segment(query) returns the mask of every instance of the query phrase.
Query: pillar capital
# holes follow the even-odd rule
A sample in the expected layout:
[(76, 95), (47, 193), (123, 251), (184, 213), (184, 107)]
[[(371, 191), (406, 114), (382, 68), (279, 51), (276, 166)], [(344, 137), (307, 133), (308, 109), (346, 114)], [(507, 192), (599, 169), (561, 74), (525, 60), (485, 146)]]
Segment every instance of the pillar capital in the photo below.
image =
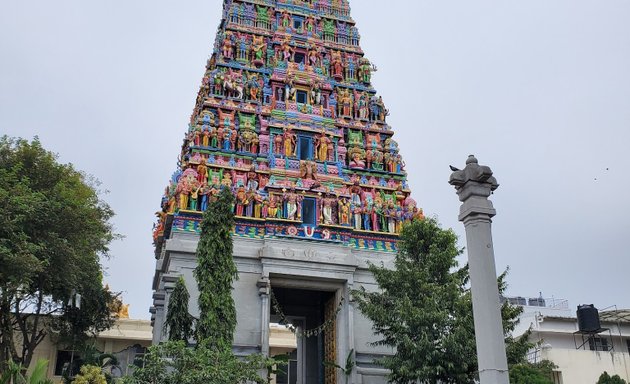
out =
[(448, 183), (454, 186), (461, 202), (459, 220), (464, 222), (474, 218), (486, 218), (488, 220), (496, 214), (491, 201), (487, 199), (499, 185), (494, 177), (490, 167), (479, 165), (478, 161), (472, 154), (467, 159), (465, 168), (461, 170), (451, 166), (452, 173)]
[(262, 296), (268, 296), (270, 293), (271, 286), (269, 278), (265, 276), (262, 276), (257, 282), (257, 286), (259, 289), (259, 295)]

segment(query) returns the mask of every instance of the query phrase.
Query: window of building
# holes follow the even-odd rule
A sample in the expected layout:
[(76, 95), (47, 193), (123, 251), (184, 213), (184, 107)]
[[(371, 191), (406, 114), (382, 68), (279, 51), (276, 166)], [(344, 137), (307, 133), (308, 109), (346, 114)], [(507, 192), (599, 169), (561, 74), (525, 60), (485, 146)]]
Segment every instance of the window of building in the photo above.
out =
[(628, 354), (629, 352), (630, 354), (630, 339), (627, 339)]
[(295, 30), (301, 30), (303, 25), (303, 21), (300, 19), (294, 19), (293, 24), (293, 26)]
[(72, 351), (61, 351), (57, 351), (54, 375), (57, 376), (61, 376), (65, 373), (69, 373), (69, 376), (74, 376), (79, 373), (79, 369), (82, 364), (82, 360), (75, 350), (74, 355)]
[(305, 104), (307, 104), (307, 92), (302, 90), (299, 90), (298, 89), (296, 98), (298, 103)]
[(297, 352), (293, 351), (290, 355), (290, 359), (288, 361), (288, 367), (284, 367), (277, 373), (276, 378), (276, 384), (297, 384), (297, 368), (298, 364), (297, 357)]
[(317, 217), (316, 200), (313, 198), (304, 198), (302, 205), (302, 220), (304, 224), (314, 226), (317, 224)]
[(312, 142), (312, 138), (305, 136), (298, 136), (298, 151), (297, 155), (300, 160), (311, 160), (313, 151)]
[(294, 62), (300, 64), (306, 63), (305, 62), (305, 54), (301, 52), (295, 52), (294, 55)]
[(590, 337), (588, 343), (589, 341), (589, 349), (592, 351), (607, 351), (611, 350), (611, 348), (609, 344), (608, 339), (599, 337)]

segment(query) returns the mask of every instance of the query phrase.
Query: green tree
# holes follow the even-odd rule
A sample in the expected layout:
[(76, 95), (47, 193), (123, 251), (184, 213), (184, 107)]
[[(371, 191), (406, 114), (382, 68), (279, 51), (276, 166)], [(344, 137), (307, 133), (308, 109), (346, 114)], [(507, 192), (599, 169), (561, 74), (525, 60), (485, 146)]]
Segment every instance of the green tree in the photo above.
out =
[[(55, 154), (45, 150), (37, 139), (30, 141), (5, 137), (0, 138), (0, 249), (0, 373), (7, 368), (7, 361), (12, 360), (26, 368), (30, 365), (35, 349), (52, 328), (63, 336), (71, 334), (82, 336), (89, 331), (98, 331), (108, 328), (113, 322), (108, 306), (114, 301), (113, 295), (102, 287), (102, 272), (100, 261), (108, 252), (108, 245), (114, 236), (110, 222), (113, 213), (109, 206), (101, 200), (96, 181), (76, 170), (71, 164), (59, 164)], [(80, 293), (83, 299), (79, 310), (67, 304), (74, 292)]]
[(201, 232), (196, 254), (197, 260), (197, 266), (194, 271), (194, 275), (197, 281), (199, 292), (198, 305), (200, 314), (196, 328), (196, 339), (199, 344), (203, 344), (211, 349), (231, 350), (236, 322), (236, 313), (234, 301), (232, 295), (232, 283), (237, 277), (237, 270), (233, 258), (233, 250), (232, 233), (234, 225), (233, 203), (234, 198), (229, 189), (223, 189), (216, 200), (211, 202), (204, 214), (201, 226)]
[(618, 375), (610, 376), (605, 370), (600, 376), (597, 382), (597, 384), (626, 384), (626, 381), (623, 379)]
[(544, 362), (534, 364), (525, 362), (523, 363), (516, 364), (510, 367), (510, 384), (553, 384), (552, 375), (553, 369), (557, 367), (552, 363), (548, 361), (542, 361)]
[(177, 281), (169, 300), (166, 319), (165, 322), (165, 330), (168, 334), (169, 340), (175, 341), (177, 340), (188, 341), (193, 332), (193, 318), (188, 311), (189, 295), (184, 278), (181, 275)]
[[(457, 258), (463, 250), (457, 247), (457, 237), (453, 231), (442, 229), (434, 218), (418, 220), (404, 227), (400, 237), (399, 251), (395, 258), (393, 270), (382, 265), (371, 265), (370, 269), (380, 289), (376, 291), (368, 291), (364, 288), (352, 292), (362, 313), (372, 321), (375, 333), (383, 337), (374, 344), (396, 348), (395, 355), (382, 359), (381, 364), (390, 370), (390, 383), (409, 383), (419, 381), (461, 384), (473, 383), (477, 374), (476, 350), (472, 312), (472, 299), (468, 286), (468, 266), (458, 267)], [(525, 339), (514, 340), (510, 334), (516, 325), (518, 316), (522, 310), (506, 303), (502, 308), (508, 355), (511, 363), (525, 362), (525, 354), (532, 345)], [(500, 290), (505, 289), (504, 274), (498, 280)]]

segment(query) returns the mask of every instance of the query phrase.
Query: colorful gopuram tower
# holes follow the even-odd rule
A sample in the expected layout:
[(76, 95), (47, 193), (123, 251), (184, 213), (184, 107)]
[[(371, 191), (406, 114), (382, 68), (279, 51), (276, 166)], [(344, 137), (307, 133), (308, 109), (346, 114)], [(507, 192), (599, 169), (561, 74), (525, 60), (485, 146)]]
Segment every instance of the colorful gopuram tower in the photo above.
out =
[[(376, 67), (364, 56), (347, 0), (224, 0), (223, 16), (183, 143), (179, 164), (162, 199), (162, 210), (154, 234), (158, 262), (154, 282), (154, 302), (155, 342), (164, 337), (161, 329), (169, 292), (178, 274), (186, 276), (193, 303), (197, 303), (192, 274), (199, 225), (209, 200), (222, 188), (229, 188), (236, 196), (235, 258), (240, 274), (234, 292), (239, 320), (235, 340), (236, 351), (271, 353), (268, 323), (292, 317), (300, 330), (319, 329), (309, 333), (317, 342), (298, 336), (299, 382), (334, 383), (339, 372), (321, 367), (323, 361), (337, 361), (344, 366), (347, 353), (354, 349), (358, 366), (353, 375), (359, 375), (365, 362), (364, 372), (379, 378), (384, 373), (375, 368), (367, 368), (373, 358), (389, 352), (366, 345), (373, 339), (370, 323), (353, 310), (348, 293), (360, 285), (375, 288), (366, 263), (391, 260), (402, 224), (423, 213), (410, 196), (404, 165), (391, 129), (386, 120), (388, 111), (370, 82)], [(304, 300), (311, 302), (309, 309), (299, 308)]]

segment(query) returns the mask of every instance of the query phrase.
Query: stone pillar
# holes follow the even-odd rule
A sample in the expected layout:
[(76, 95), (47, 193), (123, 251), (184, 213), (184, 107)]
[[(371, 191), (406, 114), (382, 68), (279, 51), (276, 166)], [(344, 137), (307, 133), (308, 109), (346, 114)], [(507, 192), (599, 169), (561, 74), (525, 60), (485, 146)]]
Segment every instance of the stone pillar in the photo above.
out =
[(159, 344), (163, 339), (163, 335), (162, 330), (164, 325), (165, 315), (165, 292), (155, 292), (153, 295), (153, 306), (151, 310), (154, 319), (153, 324), (153, 335), (152, 344), (155, 345)]
[(261, 299), (261, 341), (260, 339), (261, 347), (261, 353), (265, 356), (269, 356), (270, 351), (269, 338), (270, 310), (271, 306), (270, 299), (270, 291), (271, 287), (269, 277), (264, 276), (259, 279), (257, 284), (259, 291), (259, 295)]
[(496, 213), (491, 201), (487, 199), (498, 186), (490, 168), (486, 166), (480, 166), (474, 156), (470, 155), (466, 162), (466, 166), (462, 171), (452, 167), (453, 172), (450, 177), (449, 183), (455, 187), (461, 203), (459, 218), (465, 225), (472, 297), (480, 382), (482, 384), (508, 384), (509, 380), (502, 323), (496, 270), (491, 231), (491, 219)]
[[(347, 330), (347, 340), (348, 344), (346, 356), (351, 350), (355, 351), (352, 356), (352, 360), (356, 362), (356, 350), (355, 345), (354, 324), (355, 302), (351, 292), (352, 292), (354, 288), (353, 279), (347, 282), (345, 292), (345, 297), (348, 299), (345, 305), (348, 309)], [(351, 376), (351, 383), (357, 383), (358, 381), (356, 365), (355, 363), (355, 367), (352, 371)], [(341, 365), (345, 365), (345, 357), (342, 357), (342, 360), (340, 361)], [(342, 381), (338, 381), (341, 383)]]

